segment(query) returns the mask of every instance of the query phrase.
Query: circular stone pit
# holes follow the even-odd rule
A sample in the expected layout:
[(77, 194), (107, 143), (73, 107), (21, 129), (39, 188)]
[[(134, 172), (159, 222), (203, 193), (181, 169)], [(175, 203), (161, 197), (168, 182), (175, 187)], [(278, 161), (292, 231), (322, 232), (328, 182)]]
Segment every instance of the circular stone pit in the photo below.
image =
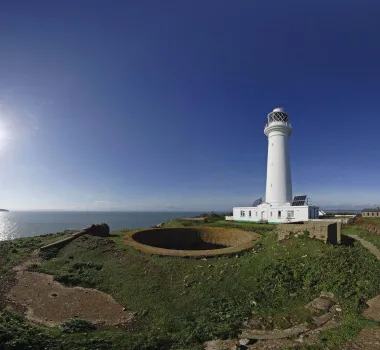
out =
[(180, 227), (178, 228), (159, 228), (128, 232), (126, 238), (126, 244), (134, 247), (143, 252), (152, 254), (182, 257), (194, 257), (198, 258), (205, 257), (230, 254), (251, 248), (260, 236), (258, 233), (244, 231), (239, 229), (229, 228), (199, 227), (188, 228)]

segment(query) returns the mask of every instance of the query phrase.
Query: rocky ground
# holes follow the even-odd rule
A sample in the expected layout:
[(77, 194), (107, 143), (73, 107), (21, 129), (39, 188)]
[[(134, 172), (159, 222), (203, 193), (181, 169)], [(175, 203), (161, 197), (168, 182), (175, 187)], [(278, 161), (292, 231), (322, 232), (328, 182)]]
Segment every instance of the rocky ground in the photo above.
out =
[(298, 347), (317, 343), (319, 334), (325, 330), (339, 327), (341, 308), (336, 302), (332, 293), (322, 292), (320, 296), (304, 307), (311, 312), (312, 323), (295, 324), (291, 327), (286, 329), (265, 329), (270, 323), (260, 320), (253, 316), (243, 329), (239, 339), (222, 341), (222, 340), (211, 341), (205, 343), (205, 350), (242, 349), (261, 349), (266, 350), (283, 349), (291, 347)]

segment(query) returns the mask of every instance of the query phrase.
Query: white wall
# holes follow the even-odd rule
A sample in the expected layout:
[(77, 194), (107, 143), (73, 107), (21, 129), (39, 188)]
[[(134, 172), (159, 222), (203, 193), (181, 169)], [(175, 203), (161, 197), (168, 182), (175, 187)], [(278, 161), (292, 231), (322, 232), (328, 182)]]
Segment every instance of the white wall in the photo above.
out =
[[(269, 207), (266, 206), (262, 207), (237, 207), (233, 208), (233, 220), (236, 221), (257, 222), (260, 221), (263, 215), (262, 213), (265, 212), (264, 216), (268, 222), (273, 223), (287, 223), (303, 221), (307, 221), (310, 219), (318, 218), (318, 214), (319, 210), (318, 207), (310, 206), (275, 206)], [(289, 211), (294, 213), (293, 217), (288, 217)], [(241, 216), (241, 212), (244, 212), (245, 216)], [(281, 216), (279, 217), (279, 212), (281, 212)], [(252, 212), (250, 217), (249, 212)]]
[(292, 187), (291, 174), (288, 137), (289, 131), (288, 126), (277, 125), (272, 126), (268, 126), (266, 132), (268, 135), (268, 145), (267, 168), (266, 191), (266, 197), (265, 201), (268, 203), (282, 205), (292, 201)]
[[(260, 210), (256, 207), (240, 207), (236, 208), (233, 208), (233, 220), (238, 221), (258, 222), (261, 218), (261, 214), (262, 210)], [(244, 210), (245, 216), (242, 217), (240, 213)], [(249, 216), (249, 211), (251, 211), (251, 216)]]

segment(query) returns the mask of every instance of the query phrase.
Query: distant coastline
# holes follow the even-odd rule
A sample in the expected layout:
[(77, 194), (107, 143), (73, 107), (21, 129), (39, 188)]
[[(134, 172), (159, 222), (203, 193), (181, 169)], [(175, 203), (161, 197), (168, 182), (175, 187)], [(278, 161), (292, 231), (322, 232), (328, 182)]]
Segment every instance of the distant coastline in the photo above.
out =
[(0, 212), (9, 212), (9, 210), (5, 209), (0, 209)]

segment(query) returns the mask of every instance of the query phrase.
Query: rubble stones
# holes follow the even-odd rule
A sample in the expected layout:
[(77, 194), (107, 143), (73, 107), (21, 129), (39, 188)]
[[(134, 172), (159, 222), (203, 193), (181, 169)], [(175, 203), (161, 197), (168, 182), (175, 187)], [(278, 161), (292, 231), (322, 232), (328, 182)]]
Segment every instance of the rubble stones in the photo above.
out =
[(312, 311), (316, 310), (327, 311), (335, 304), (335, 302), (331, 300), (319, 297), (317, 298), (316, 298), (307, 305), (306, 307)]
[(334, 294), (331, 292), (322, 291), (320, 294), (321, 299), (322, 298), (334, 300)]
[(332, 319), (334, 317), (334, 313), (332, 312), (328, 312), (318, 317), (312, 317), (314, 324), (318, 327), (322, 326), (324, 324), (328, 321)]

